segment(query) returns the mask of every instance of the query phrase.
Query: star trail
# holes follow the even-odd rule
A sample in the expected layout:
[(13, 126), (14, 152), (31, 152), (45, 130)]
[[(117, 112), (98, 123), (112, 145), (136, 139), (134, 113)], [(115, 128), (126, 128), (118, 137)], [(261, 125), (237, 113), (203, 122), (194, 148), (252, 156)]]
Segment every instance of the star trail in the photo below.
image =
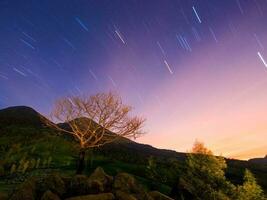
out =
[[(202, 140), (218, 154), (222, 154), (226, 156), (246, 159), (252, 155), (244, 155), (241, 149), (247, 152), (253, 152), (261, 147), (262, 151), (257, 151), (253, 156), (264, 156), (267, 143), (261, 139), (267, 136), (266, 116), (267, 88), (266, 58), (267, 32), (266, 22), (267, 12), (267, 1), (257, 0), (250, 1), (240, 0), (146, 0), (104, 0), (76, 1), (72, 0), (46, 1), (14, 1), (2, 0), (0, 6), (0, 108), (17, 105), (25, 105), (30, 106), (42, 113), (46, 114), (50, 111), (52, 104), (57, 98), (70, 95), (91, 94), (110, 90), (118, 92), (128, 104), (133, 105), (137, 113), (144, 115), (147, 119), (146, 128), (149, 134), (139, 140), (157, 147), (186, 151), (196, 139)], [(220, 145), (228, 137), (233, 142), (228, 145)]]

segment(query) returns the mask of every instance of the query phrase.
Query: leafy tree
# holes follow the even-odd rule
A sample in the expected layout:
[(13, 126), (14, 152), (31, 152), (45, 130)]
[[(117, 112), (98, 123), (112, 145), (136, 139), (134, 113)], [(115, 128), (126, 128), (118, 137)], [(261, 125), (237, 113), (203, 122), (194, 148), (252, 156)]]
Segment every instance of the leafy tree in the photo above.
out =
[(187, 158), (186, 163), (186, 170), (185, 174), (181, 177), (183, 184), (190, 193), (194, 195), (196, 199), (215, 200), (220, 200), (220, 199), (224, 200), (231, 199), (233, 192), (235, 187), (230, 182), (226, 180), (225, 176), (224, 171), (227, 166), (225, 161), (223, 157), (218, 157), (214, 156), (210, 150), (205, 147), (203, 143), (196, 141), (190, 153)]
[[(78, 143), (80, 147), (79, 158), (77, 169), (77, 174), (81, 174), (83, 172), (85, 164), (85, 153), (87, 149), (101, 146), (113, 142), (119, 138), (125, 137), (130, 138), (135, 138), (143, 133), (141, 129), (144, 121), (144, 119), (136, 116), (129, 116), (129, 114), (132, 109), (130, 106), (123, 104), (121, 98), (117, 95), (113, 93), (99, 93), (93, 96), (85, 97), (78, 96), (76, 97), (68, 97), (60, 99), (56, 102), (53, 110), (51, 114), (51, 119), (54, 123), (49, 120), (44, 119), (49, 126), (53, 127), (62, 133), (70, 134)], [(62, 124), (55, 124), (59, 122)]]
[(236, 200), (267, 200), (264, 196), (263, 190), (261, 188), (257, 183), (255, 178), (252, 173), (248, 170), (246, 168), (244, 176), (244, 182), (242, 186), (238, 186), (237, 192), (238, 191)]

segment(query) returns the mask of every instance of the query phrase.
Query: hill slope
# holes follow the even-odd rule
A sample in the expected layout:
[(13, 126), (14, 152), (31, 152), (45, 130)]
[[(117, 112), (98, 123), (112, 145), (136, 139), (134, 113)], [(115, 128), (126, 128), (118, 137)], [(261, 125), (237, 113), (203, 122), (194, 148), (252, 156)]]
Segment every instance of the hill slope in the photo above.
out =
[[(16, 106), (14, 107), (10, 107), (0, 110), (0, 127), (5, 128), (12, 126), (11, 128), (16, 127), (27, 127), (42, 128), (46, 127), (45, 123), (42, 120), (43, 116), (33, 109), (29, 107), (23, 106)], [(179, 153), (175, 151), (162, 149), (158, 149), (150, 145), (137, 143), (126, 138), (113, 144), (106, 145), (106, 150), (121, 151), (121, 148), (126, 149), (130, 151), (148, 156), (165, 157), (175, 157), (183, 159), (185, 158), (185, 153)], [(67, 124), (61, 123), (63, 124), (58, 124), (63, 128), (69, 128)], [(0, 135), (1, 137), (1, 132)]]
[(26, 126), (39, 127), (43, 126), (43, 124), (40, 117), (41, 115), (33, 109), (29, 107), (25, 106), (18, 106), (14, 107), (10, 107), (0, 110), (0, 127), (3, 127), (11, 125), (21, 125)]
[(267, 165), (267, 155), (263, 158), (257, 158), (249, 159), (248, 161), (252, 163), (261, 164)]
[[(70, 167), (74, 167), (75, 163), (73, 159), (77, 154), (78, 150), (75, 145), (76, 143), (64, 137), (57, 135), (55, 130), (46, 127), (41, 119), (41, 115), (31, 108), (23, 106), (5, 108), (0, 111), (0, 160), (8, 160), (5, 165), (8, 170), (14, 162), (18, 164), (21, 158), (40, 158), (42, 161), (52, 156), (53, 160), (52, 163), (54, 168), (65, 167), (71, 163)], [(183, 164), (186, 157), (186, 153), (181, 153), (174, 151), (155, 148), (149, 145), (137, 143), (127, 139), (124, 139), (93, 150), (93, 157), (91, 152), (89, 158), (94, 160), (93, 166), (101, 166), (109, 172), (117, 172), (120, 170), (126, 171), (139, 177), (144, 181), (149, 178), (146, 172), (148, 161), (152, 156), (157, 164), (157, 169), (160, 176), (160, 182), (171, 188), (179, 171), (183, 169)], [(264, 162), (260, 162), (253, 160), (249, 161), (227, 160), (228, 168), (225, 175), (232, 181), (238, 184), (242, 183), (243, 172), (245, 168), (250, 169), (255, 175), (266, 192), (267, 188), (267, 166)], [(176, 167), (173, 167), (173, 160), (176, 164)], [(14, 151), (13, 145), (17, 145)], [(19, 150), (16, 149), (19, 144)]]

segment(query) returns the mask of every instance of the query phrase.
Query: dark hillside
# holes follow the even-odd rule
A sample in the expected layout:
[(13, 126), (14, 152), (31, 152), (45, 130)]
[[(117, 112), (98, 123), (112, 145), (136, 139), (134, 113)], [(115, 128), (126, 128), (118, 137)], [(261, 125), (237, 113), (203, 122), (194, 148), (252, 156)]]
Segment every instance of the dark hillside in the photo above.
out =
[(255, 158), (248, 160), (249, 162), (259, 164), (263, 164), (267, 165), (267, 155), (263, 158)]
[[(22, 106), (12, 107), (0, 110), (0, 158), (3, 164), (5, 173), (9, 173), (13, 164), (19, 165), (21, 159), (28, 160), (41, 160), (42, 168), (46, 169), (47, 165), (43, 164), (50, 160), (52, 168), (56, 169), (73, 171), (75, 167), (75, 161), (78, 151), (70, 137), (63, 137), (57, 134), (55, 130), (46, 127), (41, 119), (41, 115), (31, 108)], [(138, 177), (145, 183), (151, 183), (151, 177), (156, 180), (156, 185), (162, 184), (166, 188), (159, 191), (169, 191), (173, 184), (178, 174), (183, 170), (186, 153), (180, 153), (172, 150), (158, 149), (149, 145), (137, 143), (127, 139), (123, 138), (114, 143), (105, 145), (104, 147), (98, 148), (88, 152), (88, 174), (94, 167), (101, 166), (109, 172), (114, 174), (123, 171), (130, 173)], [(260, 159), (253, 159), (249, 161), (231, 160), (227, 160), (228, 167), (225, 175), (234, 183), (241, 184), (243, 179), (243, 173), (246, 168), (250, 169), (255, 175), (258, 182), (267, 193), (267, 165)], [(154, 159), (156, 169), (153, 175), (147, 173), (147, 166), (150, 159)]]
[(23, 106), (17, 106), (15, 107), (10, 107), (0, 110), (0, 127), (4, 127), (12, 125), (19, 125), (35, 127), (41, 127), (44, 125), (40, 117), (41, 115), (33, 109), (29, 107)]

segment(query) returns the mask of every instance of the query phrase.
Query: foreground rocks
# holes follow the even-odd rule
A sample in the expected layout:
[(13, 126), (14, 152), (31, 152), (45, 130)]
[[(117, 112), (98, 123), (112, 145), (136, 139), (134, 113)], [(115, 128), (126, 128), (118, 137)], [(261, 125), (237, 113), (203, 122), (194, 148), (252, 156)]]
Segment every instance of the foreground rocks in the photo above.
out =
[(149, 195), (155, 200), (171, 200), (173, 199), (157, 191), (151, 191), (153, 192), (149, 192)]
[(100, 194), (97, 194), (87, 195), (74, 197), (70, 198), (65, 199), (67, 200), (115, 200), (115, 196), (111, 193), (104, 193)]
[(8, 199), (15, 200), (86, 200), (172, 200), (171, 198), (157, 191), (148, 192), (138, 183), (134, 177), (129, 174), (125, 173), (119, 173), (114, 177), (106, 174), (102, 168), (99, 167), (88, 177), (84, 175), (76, 175), (73, 177), (64, 177), (57, 174), (52, 174), (40, 179), (34, 178), (29, 179), (20, 185)]

